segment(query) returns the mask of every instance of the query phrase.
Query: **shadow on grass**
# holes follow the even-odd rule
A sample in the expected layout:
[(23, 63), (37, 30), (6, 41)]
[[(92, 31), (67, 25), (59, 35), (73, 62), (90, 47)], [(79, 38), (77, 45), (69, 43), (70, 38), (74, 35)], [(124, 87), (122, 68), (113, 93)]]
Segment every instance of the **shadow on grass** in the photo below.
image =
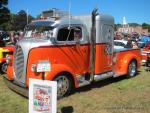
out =
[[(108, 85), (114, 83), (119, 82), (123, 80), (128, 79), (126, 76), (127, 75), (123, 76), (122, 76), (114, 78), (112, 77), (113, 78), (108, 78), (97, 82), (93, 82), (92, 84), (79, 88), (72, 92), (72, 94), (80, 92), (83, 92), (88, 91), (95, 88), (100, 88)], [(139, 75), (140, 73), (140, 71), (138, 71), (136, 76), (135, 77)], [(131, 77), (130, 79), (132, 79)]]
[(64, 107), (61, 109), (61, 113), (73, 113), (73, 111), (74, 111), (72, 106), (66, 106), (68, 107)]

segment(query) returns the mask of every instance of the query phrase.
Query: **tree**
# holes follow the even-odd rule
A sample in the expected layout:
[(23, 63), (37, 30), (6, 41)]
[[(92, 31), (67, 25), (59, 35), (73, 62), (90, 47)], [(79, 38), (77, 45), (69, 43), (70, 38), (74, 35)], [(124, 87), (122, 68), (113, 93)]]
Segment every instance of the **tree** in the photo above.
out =
[(129, 23), (130, 26), (135, 27), (140, 26), (140, 24), (136, 23)]
[(28, 14), (23, 10), (20, 11), (16, 14), (13, 15), (13, 22), (14, 20), (13, 25), (13, 30), (17, 30), (15, 31), (20, 30), (24, 30), (24, 29), (27, 24), (27, 16), (28, 16), (28, 23), (32, 22), (30, 21), (34, 19), (33, 18), (31, 15), (27, 15)]
[(8, 0), (0, 0), (0, 27), (4, 29), (5, 31), (5, 27), (7, 27), (4, 25), (8, 24), (6, 23), (10, 21), (10, 11), (7, 7), (8, 3)]
[(121, 27), (121, 24), (114, 24), (114, 29), (116, 32), (118, 28)]
[(40, 14), (36, 16), (36, 19), (40, 19), (42, 15), (43, 14)]
[(150, 31), (150, 24), (144, 23), (142, 25), (143, 30), (144, 29), (148, 29), (149, 33)]

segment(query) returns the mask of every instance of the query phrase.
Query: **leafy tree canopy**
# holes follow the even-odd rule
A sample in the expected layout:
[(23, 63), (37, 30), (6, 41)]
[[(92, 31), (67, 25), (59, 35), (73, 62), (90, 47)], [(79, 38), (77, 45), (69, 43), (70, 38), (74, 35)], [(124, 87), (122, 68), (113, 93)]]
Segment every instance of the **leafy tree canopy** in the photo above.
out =
[(3, 28), (4, 30), (3, 26), (4, 28), (4, 24), (6, 24), (10, 19), (10, 10), (7, 8), (8, 0), (0, 0), (0, 28)]
[[(13, 30), (17, 30), (15, 31), (20, 30), (24, 30), (25, 26), (29, 23), (32, 22), (30, 21), (34, 19), (31, 15), (27, 15), (27, 14), (24, 10), (20, 10), (18, 13), (13, 15)], [(28, 22), (27, 20), (28, 18)]]
[(147, 29), (148, 29), (149, 33), (150, 31), (150, 24), (144, 23), (142, 24), (142, 28)]

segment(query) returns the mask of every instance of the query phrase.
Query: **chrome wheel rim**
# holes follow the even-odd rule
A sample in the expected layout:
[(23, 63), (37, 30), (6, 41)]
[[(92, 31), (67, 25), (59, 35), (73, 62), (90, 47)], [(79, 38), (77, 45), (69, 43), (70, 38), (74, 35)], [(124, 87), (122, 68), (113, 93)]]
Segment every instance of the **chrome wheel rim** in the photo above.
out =
[(131, 62), (129, 65), (129, 74), (131, 77), (135, 75), (136, 71), (136, 66), (135, 62)]
[(67, 77), (65, 76), (60, 76), (56, 78), (55, 81), (57, 81), (57, 97), (61, 97), (65, 95), (67, 92), (69, 88), (69, 81)]

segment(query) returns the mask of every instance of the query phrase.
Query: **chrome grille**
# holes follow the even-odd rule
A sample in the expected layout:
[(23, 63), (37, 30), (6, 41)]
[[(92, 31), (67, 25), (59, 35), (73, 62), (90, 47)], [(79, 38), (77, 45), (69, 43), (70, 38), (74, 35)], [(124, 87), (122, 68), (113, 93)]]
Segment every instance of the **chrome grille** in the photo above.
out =
[(23, 75), (24, 63), (24, 55), (21, 47), (20, 46), (16, 46), (14, 54), (14, 73), (17, 79), (21, 79), (22, 75)]

